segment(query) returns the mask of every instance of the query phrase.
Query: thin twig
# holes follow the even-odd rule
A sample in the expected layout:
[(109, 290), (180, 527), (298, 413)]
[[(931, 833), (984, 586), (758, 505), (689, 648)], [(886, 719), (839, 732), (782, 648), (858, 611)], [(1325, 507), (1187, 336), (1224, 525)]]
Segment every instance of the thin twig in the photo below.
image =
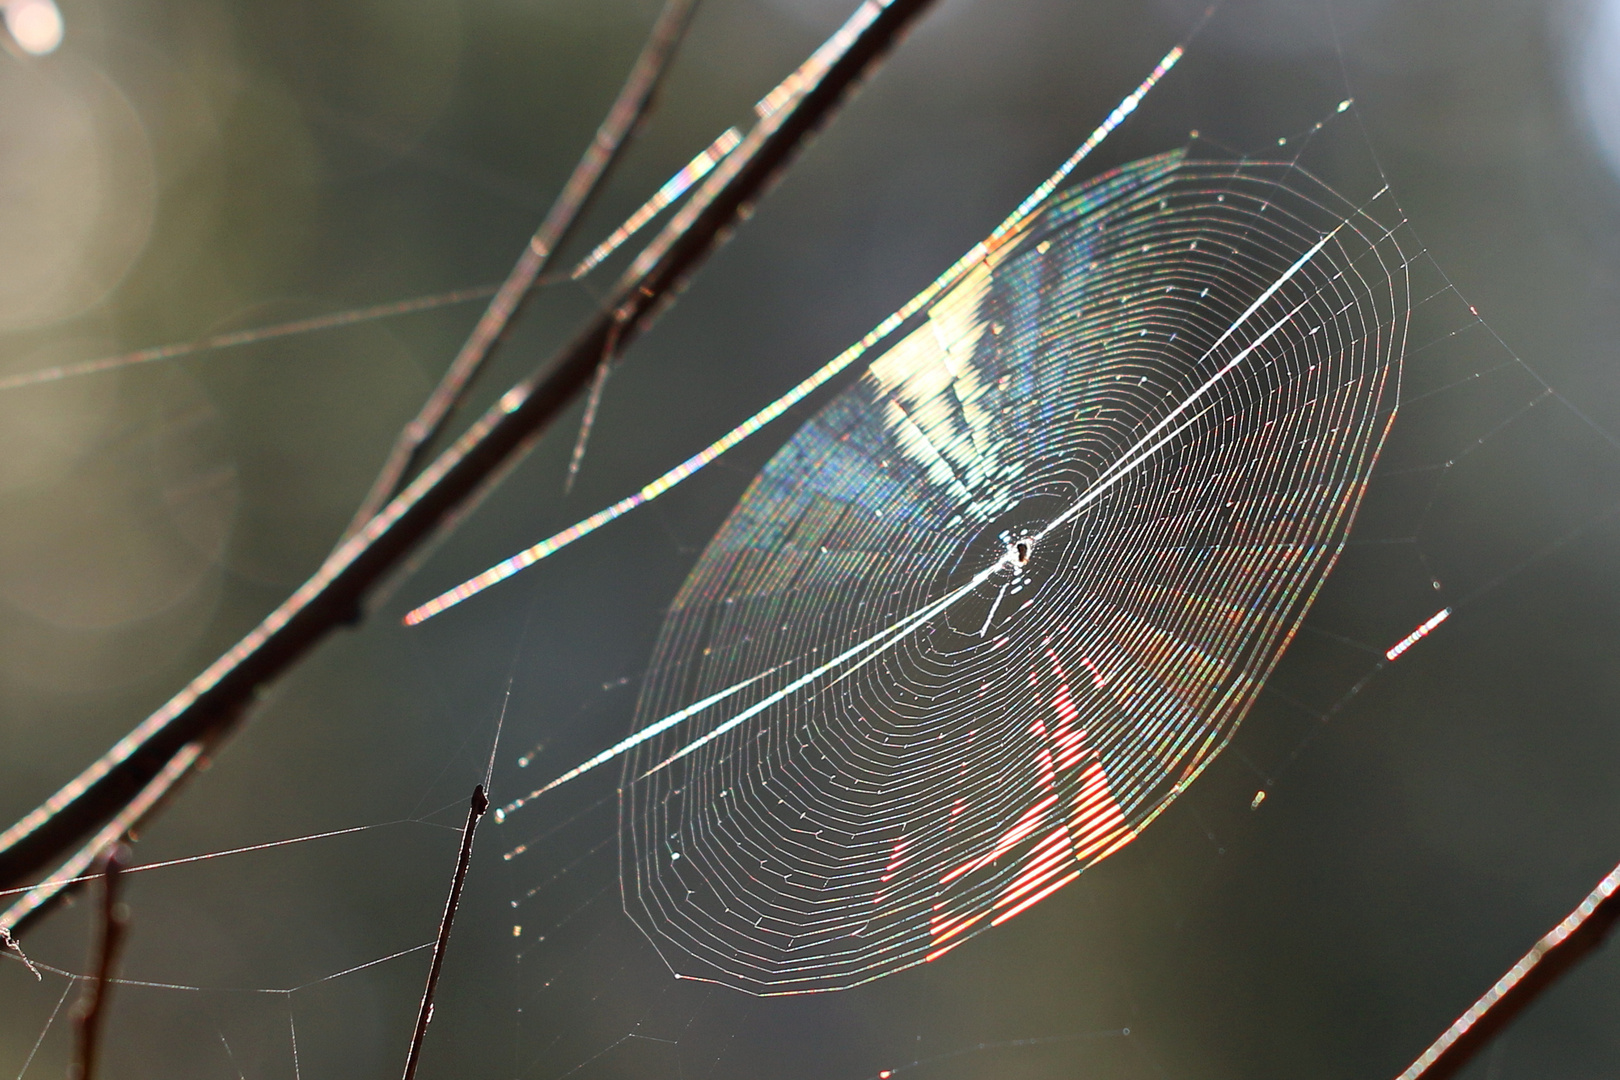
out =
[(553, 206), (422, 409), (401, 432), (372, 487), (343, 536), (353, 536), (402, 490), (419, 466), (433, 439), (441, 432), (470, 389), (471, 384), (506, 332), (556, 251), (565, 242), (613, 166), (629, 138), (646, 113), (696, 7), (697, 0), (667, 0), (648, 41), (607, 116)]
[(608, 378), (617, 354), (618, 326), (604, 345), (604, 349), (591, 384), (566, 476), (564, 494), (570, 494), (582, 464)]
[(817, 54), (792, 95), (760, 122), (618, 285), (609, 310), (595, 315), (572, 340), (527, 379), (514, 386), (363, 530), (333, 553), (315, 574), (247, 636), (56, 794), (0, 835), (0, 888), (18, 884), (55, 860), (159, 777), (185, 745), (201, 738), (218, 739), (234, 727), (265, 685), (295, 664), (334, 628), (353, 623), (366, 596), (518, 457), (587, 386), (616, 323), (622, 348), (647, 326), (792, 159), (809, 136), (831, 116), (853, 86), (880, 61), (932, 0), (870, 0)]
[(104, 860), (100, 934), (93, 962), (94, 978), (87, 984), (84, 995), (75, 1007), (74, 1016), (78, 1036), (76, 1058), (69, 1071), (69, 1080), (94, 1080), (99, 1048), (99, 1038), (110, 994), (112, 977), (128, 926), (128, 912), (119, 900), (120, 874), (124, 851), (121, 845), (115, 845)]
[(475, 832), (479, 821), (488, 808), (489, 803), (483, 784), (478, 784), (474, 789), (462, 835), (459, 853), (450, 891), (433, 950), (431, 963), (403, 1074), (403, 1080), (413, 1080), (420, 1058), (421, 1049), (433, 1010), (433, 1000), (442, 969), (442, 963), (468, 870)]
[(1399, 1076), (1398, 1080), (1447, 1080), (1455, 1075), (1520, 1013), (1573, 966), (1601, 945), (1620, 917), (1620, 866), (1616, 866), (1570, 914), (1539, 940), (1532, 949), (1511, 968)]

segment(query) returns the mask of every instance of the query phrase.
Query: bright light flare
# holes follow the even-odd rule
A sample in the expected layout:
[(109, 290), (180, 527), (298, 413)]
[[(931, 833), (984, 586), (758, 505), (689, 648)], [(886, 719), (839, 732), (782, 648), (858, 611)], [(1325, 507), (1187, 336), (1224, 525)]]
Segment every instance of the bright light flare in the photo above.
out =
[(1393, 661), (1399, 657), (1418, 641), (1425, 637), (1447, 619), (1452, 614), (1452, 610), (1448, 607), (1438, 612), (1418, 627), (1399, 642), (1385, 652), (1386, 660)]
[(41, 56), (55, 51), (61, 44), (64, 34), (64, 23), (59, 9), (53, 0), (9, 0), (4, 4), (3, 15), (6, 29), (19, 48), (32, 55)]

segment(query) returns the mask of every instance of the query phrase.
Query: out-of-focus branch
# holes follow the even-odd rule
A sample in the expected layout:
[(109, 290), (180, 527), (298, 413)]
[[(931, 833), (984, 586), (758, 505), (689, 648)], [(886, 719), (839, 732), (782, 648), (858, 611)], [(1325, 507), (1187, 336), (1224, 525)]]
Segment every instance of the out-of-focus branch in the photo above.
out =
[(624, 348), (646, 327), (784, 169), (812, 132), (831, 116), (850, 89), (882, 59), (933, 0), (869, 0), (800, 70), (745, 139), (620, 281), (609, 305), (534, 374), (512, 388), (394, 500), (332, 554), (315, 574), (252, 632), (56, 794), (0, 835), (0, 887), (21, 884), (139, 797), (161, 798), (190, 768), (171, 769), (188, 744), (220, 738), (237, 724), (264, 686), (297, 662), (333, 628), (352, 622), (369, 592), (514, 460), (588, 386), (612, 334)]
[(123, 847), (115, 843), (103, 861), (103, 886), (99, 937), (93, 958), (93, 974), (74, 1013), (77, 1035), (76, 1056), (68, 1072), (69, 1080), (93, 1080), (99, 1055), (100, 1033), (107, 1009), (113, 974), (128, 926), (128, 913), (119, 899), (120, 873), (123, 856)]
[(697, 0), (667, 0), (648, 41), (610, 111), (539, 228), (420, 412), (404, 428), (344, 536), (344, 540), (356, 533), (401, 491), (420, 464), (423, 456), (465, 398), (476, 376), (497, 346), (557, 250), (565, 242), (646, 113), (696, 7)]

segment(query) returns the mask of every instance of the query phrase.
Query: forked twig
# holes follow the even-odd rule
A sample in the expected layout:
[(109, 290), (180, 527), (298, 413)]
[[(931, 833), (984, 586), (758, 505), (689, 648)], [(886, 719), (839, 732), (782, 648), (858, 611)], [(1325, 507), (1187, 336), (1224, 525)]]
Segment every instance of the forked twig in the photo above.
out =
[(613, 166), (629, 138), (646, 113), (696, 7), (697, 0), (667, 0), (648, 41), (608, 115), (539, 228), (420, 412), (401, 432), (375, 482), (343, 536), (345, 540), (356, 533), (401, 491), (420, 465), (423, 455), (464, 399), (474, 379), (505, 334), (559, 247), (564, 243)]
[(462, 835), (459, 853), (450, 891), (435, 942), (429, 971), (403, 1074), (403, 1080), (413, 1080), (420, 1058), (421, 1049), (428, 1025), (432, 1017), (434, 996), (441, 972), (443, 959), (467, 873), (477, 824), (488, 808), (489, 803), (483, 784), (478, 784), (474, 789)]
[(1402, 1073), (1396, 1080), (1450, 1080), (1524, 1009), (1583, 958), (1599, 947), (1620, 918), (1620, 866), (1615, 866), (1568, 916), (1549, 931), (1507, 972)]
[(113, 971), (128, 928), (128, 913), (118, 898), (124, 849), (115, 844), (103, 862), (103, 887), (99, 938), (94, 959), (94, 978), (87, 984), (84, 995), (74, 1009), (77, 1042), (76, 1057), (69, 1071), (69, 1080), (93, 1080), (98, 1059), (100, 1030), (106, 1013)]

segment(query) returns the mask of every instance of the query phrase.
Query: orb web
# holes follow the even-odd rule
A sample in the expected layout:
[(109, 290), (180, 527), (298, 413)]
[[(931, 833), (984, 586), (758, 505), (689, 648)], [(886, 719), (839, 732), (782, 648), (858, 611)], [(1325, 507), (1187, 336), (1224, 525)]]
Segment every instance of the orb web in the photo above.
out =
[(1130, 842), (1226, 744), (1338, 556), (1396, 405), (1409, 302), (1406, 261), (1373, 203), (1354, 207), (1295, 165), (1194, 160), (1179, 151), (1139, 162), (1051, 196), (771, 458), (702, 555), (666, 616), (637, 708), (636, 730), (712, 697), (716, 703), (629, 754), (621, 799), (621, 876), (625, 908), (677, 973), (763, 994), (840, 989), (933, 959), (1039, 901)]

